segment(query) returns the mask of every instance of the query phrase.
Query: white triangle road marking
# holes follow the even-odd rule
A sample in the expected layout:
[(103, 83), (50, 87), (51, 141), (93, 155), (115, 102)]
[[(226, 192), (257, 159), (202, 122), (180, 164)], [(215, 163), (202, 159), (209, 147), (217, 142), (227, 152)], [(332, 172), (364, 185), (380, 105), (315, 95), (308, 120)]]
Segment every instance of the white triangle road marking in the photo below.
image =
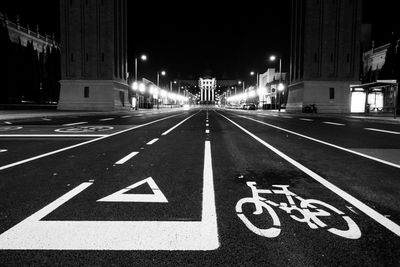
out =
[[(168, 201), (155, 182), (151, 176), (147, 178), (129, 186), (112, 194), (96, 201), (100, 202), (148, 202), (167, 203)], [(131, 190), (146, 183), (149, 185), (153, 192), (152, 194), (127, 194), (125, 193)]]

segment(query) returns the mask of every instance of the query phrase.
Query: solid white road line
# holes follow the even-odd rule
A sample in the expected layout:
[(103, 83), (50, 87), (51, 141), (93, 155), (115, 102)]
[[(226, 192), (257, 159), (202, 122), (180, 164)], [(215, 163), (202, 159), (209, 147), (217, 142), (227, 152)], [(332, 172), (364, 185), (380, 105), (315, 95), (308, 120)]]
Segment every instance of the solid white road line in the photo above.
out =
[(332, 125), (341, 126), (345, 126), (345, 124), (332, 122), (325, 121), (321, 123)]
[(158, 141), (160, 139), (158, 138), (154, 138), (154, 139), (150, 141), (147, 143), (145, 144), (150, 145), (151, 145)]
[(114, 118), (106, 118), (102, 119), (99, 119), (99, 121), (108, 121), (116, 119)]
[(391, 131), (379, 129), (373, 128), (364, 128), (365, 130), (372, 131), (380, 132), (385, 133), (394, 134), (399, 135), (400, 133), (400, 132)]
[(130, 159), (139, 153), (140, 152), (131, 152), (131, 153), (121, 159), (114, 164), (123, 164)]
[(89, 123), (87, 122), (77, 122), (75, 123), (64, 124), (61, 126), (71, 126), (85, 124)]
[(127, 250), (141, 250), (192, 251), (197, 250), (204, 251), (215, 250), (220, 246), (218, 234), (211, 152), (210, 141), (205, 142), (204, 156), (202, 210), (201, 221), (65, 221), (67, 220), (57, 221), (41, 220), (46, 216), (93, 184), (89, 182), (83, 183), (65, 194), (13, 227), (0, 234), (0, 249), (9, 250)]
[(262, 124), (266, 125), (270, 127), (284, 131), (313, 141), (342, 150), (356, 155), (376, 161), (396, 168), (400, 168), (400, 165), (387, 161), (378, 158), (365, 154), (352, 150), (346, 148), (330, 143), (311, 137), (292, 131), (261, 121), (256, 120), (245, 116), (238, 116), (240, 117)]
[(7, 152), (9, 150), (5, 149), (0, 149), (0, 153)]
[(303, 118), (299, 118), (299, 120), (306, 121), (314, 121), (311, 119)]
[(0, 134), (0, 137), (18, 138), (39, 137), (62, 137), (103, 137), (108, 135), (96, 134), (54, 134)]
[(400, 226), (360, 201), (349, 194), (328, 181), (323, 178), (316, 173), (306, 167), (293, 159), (255, 135), (244, 128), (235, 122), (225, 116), (221, 114), (220, 115), (229, 121), (240, 129), (247, 134), (262, 144), (273, 152), (281, 157), (290, 163), (330, 190), (341, 197), (371, 218), (392, 232), (398, 236), (400, 236)]
[(183, 120), (166, 131), (161, 134), (161, 135), (165, 136), (166, 135), (172, 131), (186, 121), (192, 117), (199, 113), (199, 112), (196, 113)]
[(62, 152), (68, 150), (81, 146), (95, 142), (107, 138), (127, 132), (136, 129), (152, 124), (177, 116), (182, 114), (176, 114), (174, 115), (168, 116), (163, 118), (152, 121), (123, 130), (120, 131), (115, 133), (104, 136), (91, 140), (80, 143), (67, 147), (53, 151), (36, 156), (29, 158), (16, 162), (6, 165), (0, 167), (0, 171), (6, 169), (26, 163), (34, 160), (42, 158)]

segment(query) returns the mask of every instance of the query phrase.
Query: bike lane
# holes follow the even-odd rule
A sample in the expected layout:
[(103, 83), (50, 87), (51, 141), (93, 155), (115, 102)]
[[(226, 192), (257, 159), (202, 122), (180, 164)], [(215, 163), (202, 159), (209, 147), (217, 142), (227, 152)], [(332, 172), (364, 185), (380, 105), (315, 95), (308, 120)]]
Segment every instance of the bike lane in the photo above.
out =
[[(216, 178), (216, 191), (217, 211), (220, 225), (221, 250), (234, 251), (234, 253), (229, 252), (235, 262), (244, 263), (282, 265), (369, 265), (378, 263), (385, 265), (399, 264), (400, 254), (397, 249), (400, 244), (398, 236), (360, 211), (356, 207), (262, 144), (225, 118), (215, 112), (213, 127), (213, 159), (219, 164), (214, 167), (214, 174)], [(302, 142), (297, 138), (292, 139), (285, 135), (266, 129), (232, 116), (227, 117), (284, 152), (340, 187), (330, 173), (323, 172), (326, 162), (319, 163), (321, 159), (329, 154), (343, 159), (343, 155), (338, 156), (333, 152), (320, 148), (296, 146)], [(252, 197), (252, 186), (265, 190), (279, 190), (272, 185), (287, 186), (297, 207), (289, 214), (289, 200), (285, 195), (272, 192), (260, 194), (263, 199)], [(312, 166), (290, 151), (295, 150), (299, 153), (306, 153), (307, 149), (319, 149), (312, 159)], [(315, 219), (315, 211), (309, 204), (330, 212), (333, 216), (317, 216), (327, 227), (320, 227)], [(255, 202), (263, 208), (261, 215), (253, 214)], [(333, 162), (339, 174), (350, 176)], [(242, 220), (244, 215), (254, 227)], [(272, 229), (263, 235), (262, 229)], [(275, 223), (278, 217), (280, 225)], [(359, 199), (365, 202), (365, 197)], [(347, 190), (348, 186), (341, 188)], [(352, 181), (355, 185), (358, 181)], [(314, 218), (310, 222), (309, 217)]]

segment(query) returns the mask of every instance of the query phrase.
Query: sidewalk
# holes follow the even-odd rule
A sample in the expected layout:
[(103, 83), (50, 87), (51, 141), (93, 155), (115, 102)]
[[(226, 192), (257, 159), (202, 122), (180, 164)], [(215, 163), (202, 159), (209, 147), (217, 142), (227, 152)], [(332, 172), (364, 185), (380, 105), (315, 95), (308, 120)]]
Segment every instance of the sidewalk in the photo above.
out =
[(283, 115), (295, 115), (301, 117), (325, 117), (336, 118), (356, 120), (370, 122), (385, 123), (400, 124), (400, 114), (399, 116), (398, 114), (396, 118), (394, 118), (393, 114), (366, 114), (360, 113), (354, 114), (332, 113), (290, 113), (283, 109), (282, 108), (280, 112), (277, 110), (264, 110), (258, 109), (266, 113), (283, 113)]
[(69, 116), (81, 116), (104, 115), (122, 115), (144, 113), (165, 113), (180, 110), (183, 108), (161, 108), (159, 109), (144, 109), (132, 110), (120, 111), (122, 110), (116, 111), (70, 111), (48, 110), (0, 110), (0, 121), (15, 120), (19, 120), (37, 118), (62, 117)]

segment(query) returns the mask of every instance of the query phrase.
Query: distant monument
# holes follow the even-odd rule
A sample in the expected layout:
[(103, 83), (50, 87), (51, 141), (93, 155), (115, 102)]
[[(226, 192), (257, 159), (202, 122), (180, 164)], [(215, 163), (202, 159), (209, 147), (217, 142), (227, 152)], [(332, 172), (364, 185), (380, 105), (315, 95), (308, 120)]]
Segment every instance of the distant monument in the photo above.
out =
[(290, 80), (288, 102), (286, 107), (287, 111), (301, 111), (305, 105), (316, 104), (318, 112), (331, 113), (345, 113), (350, 111), (350, 92), (349, 85), (359, 83), (361, 27), (361, 0), (333, 0), (329, 1), (319, 0), (292, 0), (292, 10)]
[(212, 78), (207, 76), (204, 78), (200, 78), (199, 81), (199, 86), (201, 94), (200, 104), (214, 104), (215, 102), (215, 90), (217, 86), (217, 82), (215, 78)]
[(61, 34), (61, 83), (60, 97), (57, 109), (64, 110), (113, 110), (130, 108), (128, 97), (127, 70), (127, 0), (60, 0)]

